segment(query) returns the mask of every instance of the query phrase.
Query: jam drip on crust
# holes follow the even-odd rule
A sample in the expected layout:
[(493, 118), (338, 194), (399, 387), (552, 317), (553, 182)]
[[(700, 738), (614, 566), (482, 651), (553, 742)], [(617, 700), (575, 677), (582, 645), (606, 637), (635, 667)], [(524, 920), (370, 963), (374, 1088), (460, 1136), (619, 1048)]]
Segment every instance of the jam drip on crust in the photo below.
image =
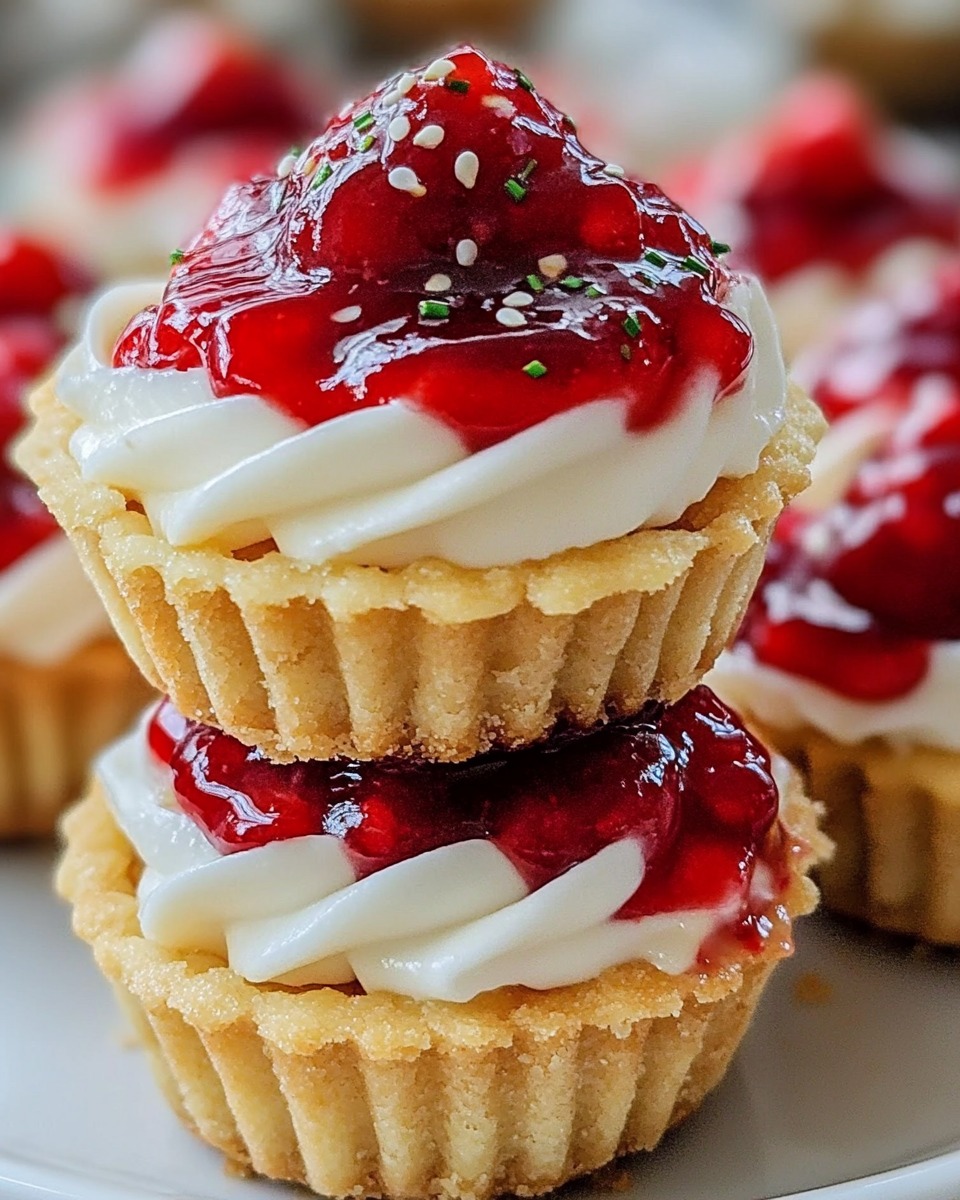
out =
[(776, 883), (782, 872), (786, 850), (778, 816), (779, 797), (767, 751), (707, 687), (701, 685), (671, 707), (651, 706), (637, 717), (614, 722), (589, 735), (556, 735), (546, 743), (505, 755), (488, 755), (461, 765), (337, 760), (277, 765), (223, 732), (185, 719), (167, 700), (159, 706), (148, 731), (154, 757), (170, 767), (177, 801), (221, 854), (231, 854), (278, 840), (325, 833), (341, 839), (359, 878), (444, 845), (475, 838), (490, 839), (509, 857), (532, 891), (615, 842), (631, 837), (641, 842), (646, 868), (642, 885), (617, 915), (626, 918), (741, 902), (729, 929), (747, 940), (763, 935), (763, 921), (750, 905), (751, 884), (759, 863), (765, 863)]
[(812, 393), (829, 415), (840, 420), (868, 404), (889, 415), (889, 429), (878, 448), (861, 464), (839, 502), (820, 513), (791, 512), (779, 523), (764, 572), (741, 635), (762, 662), (811, 680), (852, 699), (869, 702), (892, 701), (908, 694), (926, 677), (933, 642), (960, 639), (960, 261), (946, 266), (937, 277), (867, 309), (848, 337), (829, 350), (818, 365)]
[(630, 428), (641, 431), (669, 418), (693, 374), (710, 379), (718, 399), (738, 387), (754, 349), (749, 331), (722, 304), (731, 279), (706, 231), (650, 184), (634, 182), (581, 147), (571, 122), (536, 92), (525, 75), (463, 47), (425, 69), (393, 78), (372, 96), (345, 110), (296, 158), (286, 158), (273, 178), (258, 178), (229, 192), (214, 217), (173, 270), (161, 304), (137, 314), (115, 345), (114, 365), (205, 370), (217, 396), (256, 393), (311, 426), (363, 407), (404, 399), (443, 420), (472, 451), (496, 443), (565, 410), (602, 397), (626, 398)]
[(57, 531), (56, 522), (39, 499), (32, 484), (8, 463), (9, 446), (26, 421), (21, 403), (27, 388), (51, 363), (66, 339), (57, 317), (61, 304), (89, 289), (91, 282), (80, 269), (31, 239), (0, 229), (0, 570), (6, 568)]

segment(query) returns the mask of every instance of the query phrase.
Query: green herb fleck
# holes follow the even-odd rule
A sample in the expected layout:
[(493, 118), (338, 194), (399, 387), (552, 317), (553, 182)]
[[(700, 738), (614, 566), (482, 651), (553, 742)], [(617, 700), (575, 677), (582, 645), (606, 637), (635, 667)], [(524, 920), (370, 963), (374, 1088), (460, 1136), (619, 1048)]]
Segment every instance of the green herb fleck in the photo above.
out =
[(422, 318), (430, 320), (437, 320), (449, 318), (450, 313), (450, 306), (446, 303), (439, 301), (429, 300), (419, 301), (419, 313)]
[(367, 152), (375, 143), (376, 139), (374, 135), (368, 133), (362, 140), (359, 145), (360, 152)]
[(623, 321), (622, 326), (624, 330), (630, 338), (635, 339), (640, 335), (641, 329), (640, 321), (634, 312), (630, 312)]
[(527, 194), (527, 189), (521, 183), (514, 179), (508, 179), (504, 186), (507, 193), (514, 201), (518, 203), (522, 202)]
[(542, 378), (548, 373), (547, 368), (540, 360), (532, 360), (521, 369), (530, 377), (534, 379)]
[(518, 83), (521, 87), (528, 91), (533, 91), (534, 86), (531, 80), (524, 72), (519, 69), (515, 69), (515, 76)]
[(571, 291), (576, 291), (584, 286), (584, 279), (573, 275), (569, 275), (560, 280), (560, 286)]
[(695, 255), (688, 255), (682, 261), (682, 265), (689, 270), (703, 277), (709, 276), (710, 272), (710, 267)]
[(329, 179), (333, 173), (333, 169), (330, 163), (326, 163), (316, 173), (312, 182), (312, 187), (319, 187)]
[(538, 275), (534, 274), (530, 274), (526, 276), (526, 281), (530, 288), (536, 293), (540, 293), (544, 291), (544, 284)]
[(632, 349), (628, 343), (622, 343), (620, 349), (621, 358), (628, 362), (632, 360)]
[(371, 112), (366, 111), (353, 119), (353, 124), (358, 132), (364, 132), (372, 127), (375, 122), (375, 118)]
[(445, 85), (448, 90), (461, 94), (466, 94), (470, 88), (470, 82), (466, 80), (447, 78), (445, 81)]
[(711, 241), (711, 250), (713, 254), (719, 256), (729, 253), (731, 249), (730, 245), (726, 243), (717, 241)]
[(601, 288), (596, 285), (590, 285), (585, 292), (586, 296), (592, 299), (598, 298), (604, 295), (605, 293)]
[(174, 266), (178, 265), (184, 261), (186, 254), (184, 250), (178, 248), (171, 252), (169, 259), (170, 265)]
[(526, 184), (529, 180), (533, 172), (536, 168), (538, 164), (536, 159), (530, 159), (524, 167), (517, 177), (521, 183)]
[(666, 266), (668, 261), (666, 257), (658, 251), (654, 250), (649, 250), (644, 253), (644, 260), (656, 267), (661, 268)]

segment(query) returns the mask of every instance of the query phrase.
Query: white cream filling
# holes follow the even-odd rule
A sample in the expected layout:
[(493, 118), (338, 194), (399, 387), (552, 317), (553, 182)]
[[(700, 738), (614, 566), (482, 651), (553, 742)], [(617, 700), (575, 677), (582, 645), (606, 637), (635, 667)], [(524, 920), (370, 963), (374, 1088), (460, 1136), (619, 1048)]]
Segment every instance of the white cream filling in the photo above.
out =
[(97, 594), (85, 575), (68, 540), (58, 532), (0, 572), (0, 654), (15, 660), (41, 666), (57, 663), (95, 638), (109, 634), (109, 623)]
[(69, 355), (59, 375), (59, 396), (83, 420), (70, 445), (86, 479), (118, 487), (142, 503), (154, 527), (176, 546), (213, 542), (229, 550), (272, 537), (283, 553), (314, 564), (339, 559), (392, 567), (433, 556), (474, 568), (510, 564), (617, 537), (639, 527), (667, 525), (708, 492), (718, 478), (748, 475), (783, 419), (786, 379), (772, 316), (758, 283), (746, 278), (733, 283), (724, 305), (744, 319), (754, 334), (755, 351), (745, 382), (736, 394), (715, 403), (716, 379), (702, 371), (670, 420), (645, 433), (626, 429), (628, 401), (622, 397), (599, 398), (472, 455), (444, 423), (399, 399), (377, 408), (358, 410), (309, 429), (256, 396), (215, 399), (203, 370), (157, 371), (110, 366), (113, 342), (130, 315), (159, 298), (159, 286), (133, 285), (112, 289), (93, 307), (82, 343)]
[[(146, 865), (137, 896), (143, 935), (176, 951), (206, 951), (224, 956), (234, 970), (252, 982), (324, 985), (357, 981), (368, 991), (389, 991), (417, 998), (464, 1002), (481, 993), (512, 984), (544, 989), (591, 979), (612, 965), (641, 959), (672, 975), (691, 970), (707, 937), (737, 914), (742, 898), (738, 890), (718, 908), (682, 911), (630, 920), (612, 919), (644, 879), (643, 853), (635, 839), (616, 842), (531, 894), (507, 856), (490, 842), (472, 840), (434, 850), (358, 880), (339, 839), (326, 835), (305, 836), (221, 856), (177, 805), (169, 770), (152, 757), (142, 725), (102, 754), (97, 770), (116, 820)], [(771, 899), (768, 873), (757, 869), (751, 895), (764, 904)]]

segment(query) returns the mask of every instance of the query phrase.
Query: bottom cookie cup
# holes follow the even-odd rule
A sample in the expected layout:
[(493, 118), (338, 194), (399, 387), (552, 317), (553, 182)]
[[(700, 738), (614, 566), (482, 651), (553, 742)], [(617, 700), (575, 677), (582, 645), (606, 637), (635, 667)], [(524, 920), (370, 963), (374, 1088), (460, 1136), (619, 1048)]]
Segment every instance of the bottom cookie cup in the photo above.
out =
[(767, 915), (772, 927), (759, 952), (741, 951), (723, 966), (672, 977), (642, 962), (613, 968), (589, 982), (540, 992), (517, 987), (488, 992), (465, 1004), (414, 1000), (386, 993), (363, 994), (355, 987), (296, 988), (246, 982), (211, 954), (174, 954), (143, 938), (136, 913), (140, 862), (109, 814), (99, 785), (65, 820), (67, 848), (58, 876), (58, 889), (74, 905), (74, 930), (87, 941), (138, 1032), (166, 1096), (185, 1124), (236, 1163), (268, 1177), (299, 1182), (327, 1195), (484, 1197), (504, 1192), (540, 1194), (624, 1154), (654, 1147), (668, 1129), (690, 1115), (723, 1076), (773, 967), (792, 950), (791, 921), (815, 907), (817, 891), (804, 873), (828, 846), (816, 826), (816, 810), (792, 779), (784, 799), (781, 818), (797, 844), (783, 893)]
[(106, 638), (82, 648), (65, 661), (47, 667), (0, 658), (0, 839), (50, 835), (64, 806), (79, 795), (92, 756), (127, 727), (152, 694), (118, 641)]
[(846, 746), (811, 728), (789, 731), (758, 727), (765, 742), (788, 757), (803, 772), (812, 798), (824, 808), (824, 829), (835, 845), (835, 856), (819, 868), (818, 879), (825, 907), (889, 931), (914, 936), (942, 945), (960, 946), (960, 755), (919, 745), (900, 749), (878, 739)]

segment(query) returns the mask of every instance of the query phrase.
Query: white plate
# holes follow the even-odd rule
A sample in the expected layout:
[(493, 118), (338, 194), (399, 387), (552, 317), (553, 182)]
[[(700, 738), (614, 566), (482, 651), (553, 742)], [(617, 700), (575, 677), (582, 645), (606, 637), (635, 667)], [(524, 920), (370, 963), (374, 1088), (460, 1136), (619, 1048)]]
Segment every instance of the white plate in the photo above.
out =
[[(652, 1155), (639, 1157), (628, 1166), (642, 1200), (753, 1200), (816, 1193), (816, 1200), (955, 1200), (960, 1194), (960, 990), (956, 957), (918, 953), (818, 917), (802, 924), (798, 955), (779, 970), (729, 1078), (699, 1113)], [(286, 1200), (306, 1193), (227, 1177), (221, 1159), (185, 1133), (160, 1099), (141, 1053), (130, 1048), (108, 991), (84, 947), (69, 935), (66, 911), (47, 889), (52, 857), (48, 848), (0, 851), (0, 1196), (5, 1200), (160, 1200)], [(812, 970), (829, 987), (831, 997), (820, 1005), (801, 1004), (796, 995), (797, 979)], [(564, 1194), (582, 1200), (612, 1197), (608, 1189), (584, 1184)]]

